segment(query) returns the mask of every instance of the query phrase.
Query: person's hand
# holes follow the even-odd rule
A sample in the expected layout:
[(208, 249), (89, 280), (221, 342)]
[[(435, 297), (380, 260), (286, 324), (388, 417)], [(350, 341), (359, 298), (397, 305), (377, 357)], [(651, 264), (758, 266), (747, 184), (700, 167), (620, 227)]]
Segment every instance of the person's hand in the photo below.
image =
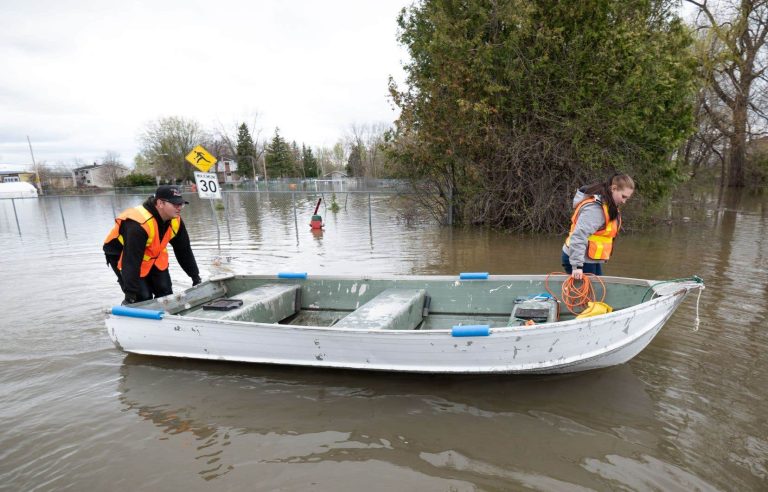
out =
[(580, 268), (573, 268), (572, 273), (571, 277), (575, 280), (581, 280), (583, 277), (583, 270)]
[(126, 294), (125, 298), (124, 299), (121, 304), (123, 306), (135, 303), (136, 301), (135, 297), (131, 295)]
[(192, 278), (192, 286), (195, 286), (201, 283), (202, 281), (200, 277), (198, 276), (196, 276)]

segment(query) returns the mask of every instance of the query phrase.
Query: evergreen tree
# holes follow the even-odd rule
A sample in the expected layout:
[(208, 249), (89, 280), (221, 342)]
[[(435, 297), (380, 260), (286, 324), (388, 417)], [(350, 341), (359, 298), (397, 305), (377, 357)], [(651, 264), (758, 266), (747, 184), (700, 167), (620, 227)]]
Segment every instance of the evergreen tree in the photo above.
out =
[(246, 124), (242, 123), (238, 129), (237, 152), (236, 160), (242, 175), (247, 169), (250, 176), (255, 176), (257, 171), (256, 167), (255, 148), (250, 132)]
[(390, 147), (390, 156), (397, 161), (401, 175), (412, 178), (415, 183), (428, 184), (439, 202), (431, 204), (436, 216), (445, 217), (450, 206), (455, 222), (482, 223), (520, 231), (561, 231), (567, 226), (572, 192), (578, 185), (607, 178), (614, 171), (625, 171), (636, 177), (638, 195), (657, 200), (676, 180), (676, 167), (669, 156), (692, 129), (692, 103), (695, 89), (690, 34), (676, 17), (669, 15), (672, 0), (583, 0), (575, 3), (552, 0), (477, 0), (469, 3), (452, 0), (424, 0), (403, 11), (399, 17), (400, 41), (409, 49), (411, 61), (405, 66), (407, 87), (401, 90), (390, 80), (390, 94), (401, 111)]
[(313, 155), (311, 147), (308, 147), (302, 144), (302, 160), (304, 171), (305, 177), (310, 178), (316, 178), (319, 176), (318, 167), (318, 163), (317, 159)]
[(271, 142), (267, 147), (266, 156), (266, 163), (269, 175), (273, 177), (285, 177), (290, 175), (293, 166), (290, 148), (286, 141), (279, 135), (279, 128), (276, 127), (274, 136)]
[(349, 155), (348, 162), (346, 168), (346, 172), (348, 176), (353, 177), (364, 177), (363, 166), (363, 156), (364, 148), (360, 145), (353, 145), (351, 151)]
[(290, 148), (291, 154), (292, 174), (293, 176), (302, 177), (304, 172), (302, 160), (302, 154), (298, 147), (296, 141), (293, 141)]

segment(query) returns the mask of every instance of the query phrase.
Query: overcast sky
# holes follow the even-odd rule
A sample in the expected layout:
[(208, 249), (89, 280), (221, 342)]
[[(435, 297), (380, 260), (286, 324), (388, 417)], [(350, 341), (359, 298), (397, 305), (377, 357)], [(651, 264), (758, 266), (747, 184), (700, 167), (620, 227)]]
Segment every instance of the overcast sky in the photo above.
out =
[(31, 160), (27, 139), (29, 135), (37, 162), (71, 164), (77, 157), (87, 164), (100, 159), (109, 151), (119, 152), (122, 161), (131, 165), (138, 150), (137, 137), (147, 122), (166, 116), (181, 116), (197, 120), (206, 130), (240, 121), (252, 122), (256, 113), (262, 138), (270, 137), (278, 125), (284, 138), (313, 146), (332, 145), (354, 124), (390, 123), (397, 117), (388, 98), (387, 83), (389, 75), (402, 82), (402, 64), (407, 54), (397, 42), (396, 16), (410, 0), (155, 0), (151, 1), (77, 0), (0, 0), (0, 58), (3, 62), (0, 80), (0, 169), (30, 168)]

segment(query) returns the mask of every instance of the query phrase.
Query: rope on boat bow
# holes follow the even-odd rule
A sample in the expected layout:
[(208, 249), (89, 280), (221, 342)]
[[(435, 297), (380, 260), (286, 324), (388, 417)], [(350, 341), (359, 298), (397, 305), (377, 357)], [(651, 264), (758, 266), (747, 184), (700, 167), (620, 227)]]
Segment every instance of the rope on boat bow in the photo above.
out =
[[(587, 306), (588, 302), (596, 302), (596, 295), (591, 281), (597, 279), (602, 288), (602, 295), (600, 302), (604, 302), (606, 291), (605, 285), (600, 277), (592, 274), (585, 274), (582, 282), (578, 283), (569, 274), (562, 272), (553, 272), (548, 274), (545, 280), (545, 288), (555, 299), (559, 299), (550, 289), (548, 283), (551, 275), (564, 275), (569, 277), (563, 281), (560, 298), (571, 313), (578, 314), (577, 309)], [(649, 291), (658, 296), (670, 294), (677, 291), (682, 287), (688, 290), (694, 289), (698, 290), (696, 305), (696, 317), (694, 323), (694, 331), (698, 330), (700, 322), (699, 310), (701, 293), (705, 287), (703, 279), (696, 275), (689, 277), (672, 279), (653, 283), (642, 297), (641, 302), (645, 302)], [(656, 289), (662, 285), (671, 285), (668, 293), (663, 289)]]
[[(687, 290), (696, 289), (698, 290), (696, 305), (696, 316), (694, 322), (694, 327), (693, 331), (698, 331), (700, 323), (699, 308), (701, 294), (705, 287), (703, 279), (696, 275), (691, 277), (679, 278), (662, 281), (652, 284), (642, 297), (641, 302), (645, 302), (647, 296), (650, 291), (659, 296), (669, 294), (678, 291), (680, 287), (686, 288)], [(667, 292), (663, 289), (657, 289), (657, 286), (673, 284), (671, 289)], [(650, 299), (654, 299), (652, 295)]]

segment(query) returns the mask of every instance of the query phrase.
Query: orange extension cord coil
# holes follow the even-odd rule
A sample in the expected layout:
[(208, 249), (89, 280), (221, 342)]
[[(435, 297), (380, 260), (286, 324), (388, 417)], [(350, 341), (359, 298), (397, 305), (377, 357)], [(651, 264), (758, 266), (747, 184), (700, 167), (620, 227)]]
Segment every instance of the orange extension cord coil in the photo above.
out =
[[(606, 290), (604, 283), (600, 277), (593, 274), (584, 274), (582, 281), (575, 280), (571, 275), (564, 272), (550, 272), (545, 279), (545, 288), (549, 294), (562, 302), (570, 312), (576, 315), (580, 313), (586, 307), (588, 303), (598, 301), (593, 284), (593, 279), (597, 280), (601, 287), (602, 295), (598, 302), (604, 302)], [(563, 275), (569, 277), (563, 281), (560, 298), (549, 288), (549, 278), (554, 275)]]

